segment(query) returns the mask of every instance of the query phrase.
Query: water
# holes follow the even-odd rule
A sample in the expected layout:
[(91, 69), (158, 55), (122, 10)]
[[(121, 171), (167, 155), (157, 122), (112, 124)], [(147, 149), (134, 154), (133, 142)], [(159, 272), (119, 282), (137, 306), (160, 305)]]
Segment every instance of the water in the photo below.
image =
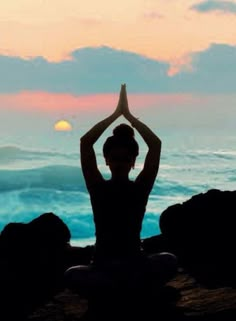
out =
[[(0, 149), (0, 231), (8, 222), (27, 222), (45, 212), (55, 212), (68, 226), (72, 235), (71, 244), (83, 245), (94, 243), (94, 227), (91, 207), (89, 198), (81, 171), (79, 159), (78, 133), (51, 133), (44, 144), (39, 140), (38, 136), (29, 140), (15, 137), (10, 139), (5, 139)], [(148, 237), (160, 233), (159, 226), (159, 218), (162, 211), (172, 204), (180, 203), (190, 198), (195, 194), (205, 192), (213, 187), (223, 190), (234, 190), (236, 186), (236, 168), (235, 164), (236, 154), (236, 136), (233, 128), (227, 128), (217, 127), (213, 129), (195, 127), (195, 128), (163, 128), (153, 129), (160, 134), (163, 145), (159, 172), (148, 202), (141, 235), (143, 237)], [(131, 178), (135, 177), (141, 168), (146, 152), (146, 148), (141, 139), (137, 136), (140, 146), (140, 153), (135, 168), (131, 173)], [(104, 176), (109, 177), (108, 169), (100, 152), (102, 142), (94, 147), (98, 155), (98, 165)]]

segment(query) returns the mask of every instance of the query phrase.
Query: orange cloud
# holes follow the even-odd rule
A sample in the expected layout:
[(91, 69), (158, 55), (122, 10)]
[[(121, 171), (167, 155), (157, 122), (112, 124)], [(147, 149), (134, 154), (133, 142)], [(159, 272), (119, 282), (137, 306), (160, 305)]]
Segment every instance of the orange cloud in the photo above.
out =
[(181, 57), (179, 57), (171, 61), (170, 62), (170, 67), (167, 74), (171, 77), (175, 75), (181, 71), (193, 71), (193, 69), (192, 64), (191, 66), (192, 60), (191, 55), (185, 55)]

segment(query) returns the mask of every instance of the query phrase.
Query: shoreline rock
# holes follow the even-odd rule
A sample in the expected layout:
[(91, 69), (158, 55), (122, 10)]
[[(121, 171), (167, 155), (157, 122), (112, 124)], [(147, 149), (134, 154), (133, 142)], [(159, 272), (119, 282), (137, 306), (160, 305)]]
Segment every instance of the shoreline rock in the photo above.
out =
[[(166, 284), (179, 294), (175, 299), (161, 296), (157, 291), (152, 295), (149, 304), (145, 305), (143, 319), (152, 320), (191, 321), (231, 321), (236, 320), (236, 268), (234, 264), (236, 233), (234, 233), (236, 218), (232, 205), (236, 198), (236, 192), (224, 192), (216, 190), (211, 190), (204, 194), (200, 194), (185, 202), (166, 209), (162, 217), (162, 234), (141, 240), (144, 250), (148, 254), (166, 251), (175, 253), (179, 259), (179, 270), (175, 278)], [(44, 213), (34, 220), (27, 224), (17, 223), (9, 223), (0, 234), (0, 279), (1, 283), (0, 292), (0, 316), (3, 321), (14, 320), (23, 321), (74, 321), (81, 320), (88, 308), (88, 301), (65, 288), (63, 281), (63, 276), (65, 269), (73, 265), (89, 263), (93, 250), (93, 246), (79, 247), (70, 246), (70, 232), (62, 220), (53, 213)], [(122, 299), (125, 292), (119, 296), (117, 309), (123, 320), (127, 318), (122, 308)], [(150, 293), (145, 293), (138, 303), (134, 301), (133, 317), (138, 311), (137, 307), (142, 304)], [(203, 222), (199, 223), (199, 214)], [(173, 226), (173, 220), (179, 224)], [(105, 301), (108, 309), (110, 303)], [(227, 220), (222, 223), (220, 219)]]

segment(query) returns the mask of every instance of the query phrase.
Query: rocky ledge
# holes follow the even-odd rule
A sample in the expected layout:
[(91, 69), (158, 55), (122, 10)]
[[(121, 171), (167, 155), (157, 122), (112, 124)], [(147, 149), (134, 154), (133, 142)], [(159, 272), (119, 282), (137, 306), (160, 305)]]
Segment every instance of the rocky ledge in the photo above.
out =
[[(155, 307), (152, 311), (150, 318), (145, 317), (144, 320), (152, 320), (191, 321), (199, 320), (200, 321), (236, 321), (236, 290), (229, 287), (225, 287), (213, 289), (209, 289), (202, 286), (198, 283), (187, 273), (183, 271), (180, 271), (175, 279), (174, 279), (168, 284), (179, 290), (179, 297), (175, 303), (168, 306), (168, 304), (163, 312), (163, 306), (160, 307), (158, 300), (158, 295), (155, 303)], [(43, 306), (37, 309), (29, 316), (28, 320), (33, 321), (56, 321), (63, 320), (78, 321), (83, 319), (88, 307), (88, 302), (84, 300), (78, 295), (68, 290), (64, 290), (56, 295)], [(125, 311), (122, 319), (127, 319)], [(149, 315), (151, 311), (147, 311), (147, 315)], [(113, 320), (112, 316), (109, 320)]]
[[(161, 290), (155, 289), (129, 298), (131, 309), (129, 315), (124, 306), (125, 289), (117, 295), (115, 309), (110, 309), (109, 294), (103, 302), (103, 307), (110, 311), (109, 320), (114, 320), (126, 318), (142, 317), (146, 320), (163, 320), (170, 319), (174, 321), (195, 320), (208, 321), (229, 321), (236, 320), (236, 278), (235, 253), (236, 235), (234, 231), (236, 221), (235, 209), (236, 192), (211, 190), (204, 194), (198, 194), (186, 202), (169, 207), (162, 213), (160, 221), (162, 234), (142, 240), (144, 252), (149, 253), (168, 251), (175, 253), (179, 260), (179, 269), (177, 275)], [(64, 271), (70, 266), (78, 264), (88, 264), (93, 251), (93, 246), (81, 247), (70, 247), (70, 231), (61, 219), (52, 213), (45, 213), (29, 223), (8, 223), (0, 234), (0, 303), (0, 319), (4, 321), (9, 320), (51, 321), (58, 320), (73, 321), (82, 320), (88, 310), (88, 301), (77, 294), (66, 289), (63, 282)], [(139, 313), (141, 305), (143, 316)]]

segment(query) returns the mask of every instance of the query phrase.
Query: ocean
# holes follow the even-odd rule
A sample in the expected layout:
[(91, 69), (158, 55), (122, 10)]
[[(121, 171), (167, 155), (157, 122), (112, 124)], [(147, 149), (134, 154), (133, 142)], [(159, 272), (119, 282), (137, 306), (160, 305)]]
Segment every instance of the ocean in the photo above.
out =
[[(45, 212), (53, 212), (61, 218), (68, 226), (71, 232), (71, 244), (85, 246), (94, 242), (94, 226), (89, 196), (86, 189), (80, 166), (79, 145), (79, 133), (73, 132), (52, 133), (30, 138), (12, 137), (5, 138), (0, 148), (0, 231), (9, 222), (27, 222)], [(236, 168), (235, 164), (236, 156), (236, 135), (233, 127), (227, 128), (217, 127), (208, 129), (205, 125), (204, 129), (199, 127), (178, 129), (154, 128), (153, 130), (158, 133), (162, 141), (162, 152), (159, 172), (148, 201), (141, 234), (142, 237), (149, 237), (160, 233), (159, 224), (159, 218), (161, 214), (168, 206), (185, 201), (196, 194), (205, 192), (210, 189), (215, 188), (223, 190), (234, 190), (236, 186)], [(146, 152), (146, 147), (141, 139), (137, 137), (140, 147), (140, 154), (137, 159), (135, 168), (130, 175), (131, 179), (135, 178), (142, 166)], [(95, 145), (97, 156), (98, 165), (105, 178), (110, 176), (101, 153), (102, 142)]]

